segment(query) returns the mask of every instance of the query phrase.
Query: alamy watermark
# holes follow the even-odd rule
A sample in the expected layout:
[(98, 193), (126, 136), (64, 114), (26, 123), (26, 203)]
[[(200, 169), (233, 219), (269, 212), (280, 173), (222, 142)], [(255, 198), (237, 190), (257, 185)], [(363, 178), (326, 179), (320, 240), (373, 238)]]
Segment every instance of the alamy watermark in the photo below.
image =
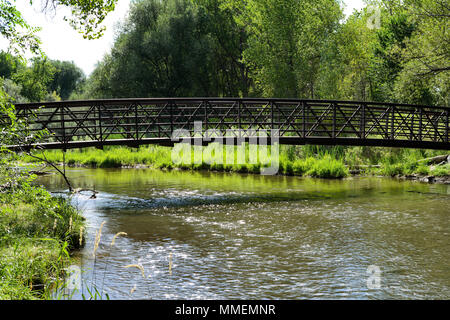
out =
[(74, 292), (80, 290), (82, 278), (81, 277), (81, 269), (80, 267), (76, 265), (72, 265), (65, 269), (66, 274), (66, 278), (64, 288), (63, 286), (64, 292), (64, 294), (69, 295)]
[(379, 29), (381, 26), (381, 11), (380, 7), (372, 5), (371, 5), (367, 7), (368, 18), (367, 23), (367, 28), (371, 29), (371, 30), (375, 29)]
[(366, 271), (369, 276), (366, 283), (368, 289), (380, 289), (381, 287), (381, 270), (379, 266), (374, 265), (370, 265), (367, 269), (367, 271)]
[(185, 129), (177, 129), (172, 134), (172, 141), (176, 142), (172, 151), (171, 156), (172, 160), (175, 165), (183, 165), (200, 164), (205, 163), (209, 165), (240, 165), (251, 164), (260, 166), (260, 173), (263, 175), (274, 175), (278, 173), (279, 167), (279, 130), (247, 129), (228, 129), (224, 131), (212, 129), (203, 131), (203, 125), (201, 121), (195, 121), (193, 134), (189, 131)]

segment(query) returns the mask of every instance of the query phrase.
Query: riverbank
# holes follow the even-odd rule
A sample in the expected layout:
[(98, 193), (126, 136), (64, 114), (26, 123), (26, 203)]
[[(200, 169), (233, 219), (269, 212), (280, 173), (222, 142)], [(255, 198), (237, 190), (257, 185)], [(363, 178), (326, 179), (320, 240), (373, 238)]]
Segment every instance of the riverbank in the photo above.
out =
[[(386, 176), (428, 182), (438, 182), (445, 183), (449, 181), (450, 173), (450, 165), (447, 158), (439, 163), (430, 163), (425, 160), (444, 152), (430, 150), (356, 147), (339, 147), (299, 146), (295, 147), (281, 146), (279, 160), (279, 174), (323, 178), (339, 179), (352, 175), (363, 175)], [(267, 166), (258, 159), (257, 163), (250, 163), (248, 156), (248, 149), (245, 163), (229, 165), (217, 163), (203, 153), (202, 163), (174, 163), (171, 156), (172, 149), (167, 147), (153, 146), (147, 146), (136, 149), (124, 147), (108, 147), (103, 150), (94, 149), (70, 150), (64, 155), (62, 151), (49, 151), (45, 152), (46, 159), (54, 163), (60, 163), (64, 162), (69, 166), (78, 166), (96, 168), (143, 168), (197, 170), (206, 170), (224, 172), (253, 173), (259, 173), (261, 168)], [(29, 157), (23, 157), (21, 161), (33, 163), (36, 159)], [(234, 153), (235, 160), (237, 157), (235, 148)]]
[(84, 219), (66, 199), (53, 197), (44, 189), (40, 187), (33, 187), (25, 183), (10, 189), (3, 187), (0, 194), (0, 300), (47, 299), (51, 297), (52, 288), (63, 283), (64, 269), (71, 264), (70, 252), (78, 248), (84, 244), (83, 234)]

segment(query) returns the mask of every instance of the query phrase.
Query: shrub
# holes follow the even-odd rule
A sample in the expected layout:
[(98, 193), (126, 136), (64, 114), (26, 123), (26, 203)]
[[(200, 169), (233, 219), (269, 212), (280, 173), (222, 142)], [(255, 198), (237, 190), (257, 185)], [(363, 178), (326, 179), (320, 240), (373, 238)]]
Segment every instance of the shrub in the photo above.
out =
[(289, 175), (293, 175), (294, 171), (293, 168), (293, 164), (292, 162), (288, 160), (283, 160), (285, 161), (281, 162), (281, 170), (283, 174)]
[(424, 165), (421, 165), (416, 168), (415, 172), (422, 175), (428, 175), (430, 171), (429, 167)]
[(301, 160), (297, 160), (293, 163), (292, 168), (295, 175), (300, 175), (298, 176), (304, 175), (307, 171), (307, 169), (305, 161)]
[(404, 174), (406, 172), (405, 167), (403, 163), (399, 163), (393, 164), (385, 163), (382, 168), (380, 172), (384, 175), (394, 177), (392, 176), (400, 175)]
[(334, 159), (329, 156), (326, 156), (322, 159), (318, 160), (314, 162), (307, 172), (307, 176), (308, 175), (312, 177), (325, 178), (342, 178), (348, 176), (348, 170), (345, 166), (342, 161)]

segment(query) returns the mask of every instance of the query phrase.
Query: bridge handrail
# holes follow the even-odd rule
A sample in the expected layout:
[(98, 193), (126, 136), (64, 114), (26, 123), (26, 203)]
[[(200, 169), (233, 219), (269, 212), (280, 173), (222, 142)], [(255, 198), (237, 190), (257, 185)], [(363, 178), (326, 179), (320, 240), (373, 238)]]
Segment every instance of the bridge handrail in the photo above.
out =
[(387, 102), (359, 101), (347, 100), (333, 100), (311, 99), (281, 98), (242, 98), (220, 97), (179, 97), (175, 98), (128, 98), (106, 99), (72, 100), (55, 101), (45, 102), (19, 103), (15, 104), (15, 109), (37, 109), (41, 107), (50, 108), (62, 105), (71, 106), (77, 106), (81, 107), (86, 105), (105, 104), (111, 105), (115, 104), (132, 103), (146, 103), (181, 102), (185, 101), (190, 103), (207, 101), (212, 102), (236, 102), (234, 101), (262, 103), (263, 102), (271, 103), (275, 102), (288, 103), (322, 103), (329, 104), (352, 105), (388, 106), (415, 108), (422, 108), (442, 110), (450, 110), (450, 107), (440, 106), (422, 105)]

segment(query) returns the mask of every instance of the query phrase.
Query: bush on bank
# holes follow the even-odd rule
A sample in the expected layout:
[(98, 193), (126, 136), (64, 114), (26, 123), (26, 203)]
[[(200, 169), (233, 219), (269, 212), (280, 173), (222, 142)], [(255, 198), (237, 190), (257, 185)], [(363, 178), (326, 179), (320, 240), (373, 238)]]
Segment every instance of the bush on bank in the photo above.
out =
[(42, 299), (50, 297), (51, 288), (59, 281), (64, 274), (64, 270), (70, 263), (70, 251), (81, 246), (84, 240), (81, 236), (84, 220), (66, 199), (52, 197), (44, 188), (31, 186), (27, 182), (13, 188), (0, 190), (0, 300), (9, 299)]

